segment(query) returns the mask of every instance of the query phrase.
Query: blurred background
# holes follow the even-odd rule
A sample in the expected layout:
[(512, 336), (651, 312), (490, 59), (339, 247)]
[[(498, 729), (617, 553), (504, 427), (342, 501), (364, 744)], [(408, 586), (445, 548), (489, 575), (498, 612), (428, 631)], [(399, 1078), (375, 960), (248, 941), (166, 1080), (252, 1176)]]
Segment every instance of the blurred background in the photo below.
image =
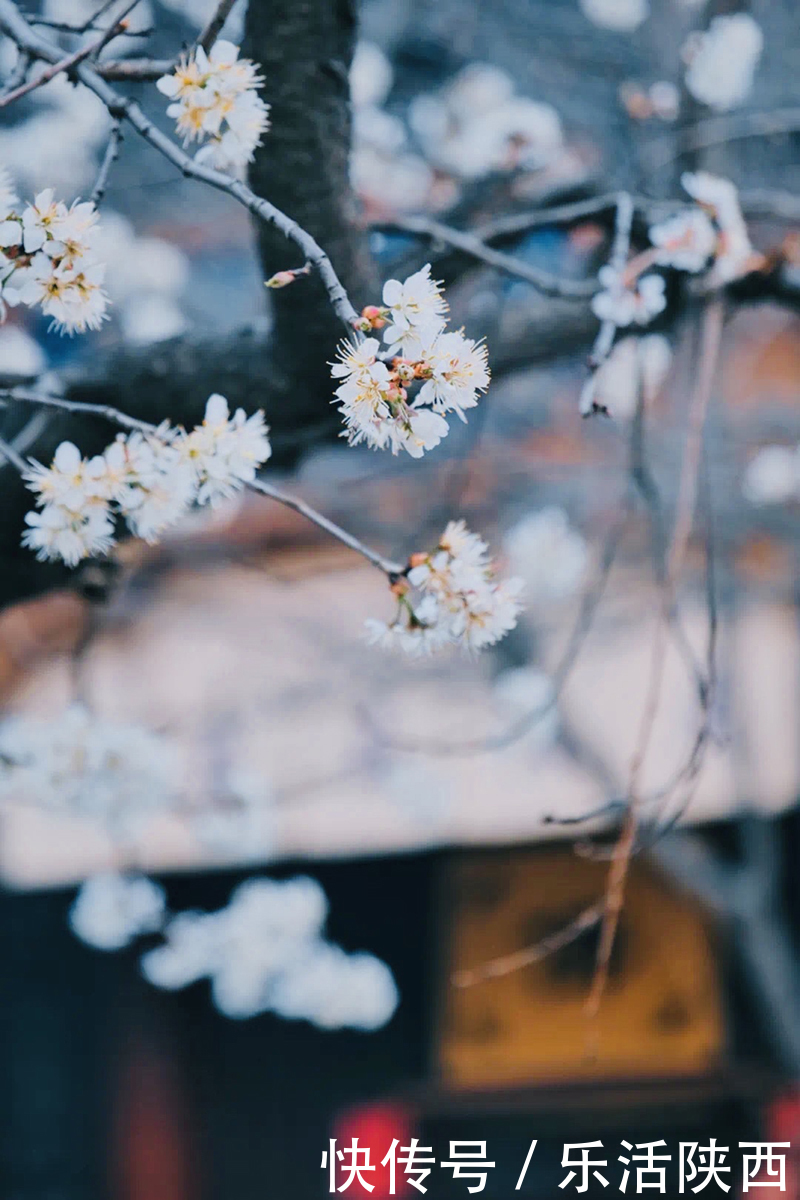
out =
[[(261, 194), (331, 216), (281, 160), (282, 116), (323, 124), (350, 87), (353, 127), (340, 130), (351, 235), (369, 260), (357, 289), (431, 265), (447, 286), (454, 327), (487, 339), (494, 382), (470, 422), (417, 464), (342, 447), (328, 417), (330, 385), (311, 411), (280, 359), (258, 357), (303, 306), (305, 280), (273, 295), (262, 287), (269, 270), (296, 265), (293, 248), (269, 247), (229, 197), (189, 182), (127, 133), (100, 211), (112, 320), (84, 339), (60, 338), (26, 308), (0, 326), (0, 375), (178, 420), (217, 388), (252, 411), (263, 403), (277, 436), (273, 477), (394, 558), (432, 545), (450, 517), (465, 517), (527, 588), (520, 627), (481, 659), (396, 660), (365, 645), (363, 621), (393, 612), (383, 577), (293, 514), (256, 496), (189, 523), (157, 547), (123, 546), (120, 582), (97, 603), (84, 579), (27, 574), (9, 549), (0, 615), (0, 693), (6, 718), (57, 731), (72, 701), (120, 726), (147, 729), (176, 760), (180, 800), (161, 803), (144, 771), (111, 822), (37, 784), (2, 787), (0, 1190), (10, 1200), (318, 1199), (329, 1192), (321, 1152), (357, 1137), (378, 1164), (393, 1140), (417, 1137), (445, 1162), (451, 1138), (487, 1141), (487, 1200), (513, 1192), (532, 1137), (540, 1139), (519, 1194), (561, 1196), (563, 1143), (603, 1139), (614, 1191), (621, 1143), (665, 1139), (673, 1157), (666, 1194), (676, 1194), (678, 1141), (731, 1145), (733, 1196), (741, 1184), (739, 1140), (788, 1141), (786, 1194), (800, 1196), (800, 970), (797, 505), (800, 489), (798, 24), (793, 0), (493, 0), (363, 0), (361, 4), (237, 2), (222, 32), (263, 65), (274, 124), (250, 176)], [(735, 180), (754, 245), (776, 265), (762, 282), (732, 288), (705, 442), (700, 501), (643, 782), (643, 820), (602, 1005), (594, 1023), (584, 1013), (599, 945), (596, 920), (552, 953), (528, 956), (602, 898), (650, 678), (665, 531), (672, 527), (697, 355), (698, 300), (668, 278), (669, 307), (645, 330), (623, 331), (596, 382), (611, 419), (580, 420), (577, 404), (598, 322), (590, 310), (460, 253), (434, 223), (466, 231), (559, 279), (592, 279), (607, 257), (619, 188), (653, 203), (681, 198), (680, 171), (703, 168)], [(397, 995), (373, 1031), (263, 1011), (228, 1014), (207, 979), (159, 988), (142, 975), (141, 953), (160, 944), (156, 932), (111, 954), (82, 939), (74, 905), (81, 882), (123, 868), (144, 872), (164, 889), (171, 912), (218, 912), (245, 879), (312, 877), (327, 897), (326, 937), (349, 952), (368, 952), (390, 968)], [(68, 198), (89, 193), (109, 134), (103, 105), (61, 76), (0, 115), (0, 159), (25, 195), (49, 185)], [(123, 54), (167, 59), (193, 40), (216, 6), (203, 0), (141, 0)], [(35, 9), (64, 47), (98, 6), (81, 0), (46, 0)], [(713, 20), (740, 14), (754, 24), (704, 72), (692, 69)], [(298, 61), (333, 38), (347, 42), (314, 92), (292, 89)], [(22, 451), (45, 459), (67, 430), (61, 421), (30, 422), (11, 424)], [(164, 106), (152, 82), (130, 88), (165, 129)], [(465, 1195), (465, 1183), (434, 1167), (430, 1195)], [(16, 50), (0, 41), (0, 73), (14, 72)], [(697, 686), (698, 664), (716, 677), (711, 699)], [(520, 954), (519, 965), (492, 976), (482, 968)], [(311, 44), (286, 51), (293, 22)], [(377, 1170), (373, 1198), (389, 1195), (387, 1172)], [(4, 522), (18, 539), (13, 495)], [(563, 220), (542, 211), (577, 205)]]

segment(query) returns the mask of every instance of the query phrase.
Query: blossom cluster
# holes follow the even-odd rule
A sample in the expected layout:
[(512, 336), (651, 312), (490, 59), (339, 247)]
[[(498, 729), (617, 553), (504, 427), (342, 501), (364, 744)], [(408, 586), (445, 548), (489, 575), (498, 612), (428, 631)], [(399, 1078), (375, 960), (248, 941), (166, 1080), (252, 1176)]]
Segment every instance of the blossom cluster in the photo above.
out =
[(211, 913), (189, 911), (178, 914), (166, 926), (164, 944), (142, 956), (142, 969), (146, 978), (156, 986), (172, 990), (182, 988), (202, 978), (210, 978), (214, 1003), (226, 1016), (242, 1019), (268, 1010), (289, 1019), (305, 1019), (326, 1030), (347, 1027), (369, 1031), (381, 1027), (392, 1017), (399, 999), (391, 970), (380, 960), (365, 951), (349, 954), (322, 935), (328, 908), (325, 892), (315, 880), (303, 876), (280, 882), (262, 878), (249, 879), (237, 887), (225, 909)]
[(178, 763), (170, 745), (156, 734), (138, 726), (94, 717), (82, 704), (72, 704), (55, 719), (38, 719), (21, 715), (9, 717), (0, 725), (0, 756), (5, 766), (0, 776), (0, 799), (36, 803), (57, 812), (102, 820), (111, 833), (123, 839), (136, 837), (145, 822), (170, 806), (178, 789)]
[(688, 64), (685, 79), (687, 89), (695, 99), (719, 112), (726, 112), (742, 104), (751, 90), (756, 70), (763, 50), (764, 38), (761, 28), (749, 13), (737, 12), (732, 14), (714, 17), (706, 31), (692, 33), (682, 49), (683, 56)]
[(69, 206), (55, 199), (53, 189), (42, 190), (29, 204), (21, 205), (5, 173), (0, 171), (0, 322), (5, 318), (7, 307), (22, 304), (40, 308), (59, 332), (71, 334), (99, 328), (107, 314), (108, 298), (103, 288), (105, 265), (97, 260), (93, 245), (98, 216), (93, 202), (77, 202)]
[(645, 272), (652, 264), (694, 274), (706, 271), (705, 281), (709, 287), (721, 286), (761, 266), (764, 258), (753, 250), (735, 186), (730, 180), (701, 171), (682, 175), (682, 185), (696, 203), (692, 207), (650, 227), (651, 247), (620, 270), (609, 264), (600, 269), (598, 278), (603, 287), (592, 299), (592, 309), (598, 317), (619, 327), (646, 325), (666, 307), (664, 280), (659, 274)]
[(743, 494), (750, 503), (760, 506), (800, 501), (800, 447), (774, 444), (762, 446), (746, 467), (743, 482)]
[(172, 101), (166, 113), (176, 120), (176, 127), (185, 144), (202, 142), (195, 159), (222, 170), (240, 171), (253, 159), (254, 153), (269, 125), (269, 108), (256, 91), (264, 81), (258, 65), (247, 59), (239, 59), (239, 48), (229, 41), (218, 40), (208, 54), (199, 46), (179, 62), (173, 73), (161, 77), (157, 82), (158, 89)]
[(38, 510), (27, 513), (23, 544), (34, 550), (40, 560), (61, 560), (73, 567), (84, 558), (105, 555), (115, 544), (116, 518), (122, 517), (134, 535), (151, 542), (182, 517), (193, 504), (216, 506), (255, 478), (256, 471), (272, 454), (262, 411), (249, 417), (239, 408), (231, 418), (225, 398), (214, 393), (207, 402), (204, 421), (189, 432), (163, 424), (151, 432), (136, 431), (118, 436), (102, 454), (86, 459), (72, 442), (61, 443), (49, 468), (33, 461), (26, 477), (27, 486), (37, 495)]
[(521, 579), (496, 580), (493, 564), (487, 557), (488, 546), (481, 538), (467, 529), (463, 520), (448, 523), (437, 545), (431, 552), (412, 555), (407, 572), (394, 586), (398, 601), (397, 613), (391, 623), (370, 619), (367, 623), (367, 635), (371, 643), (389, 649), (402, 651), (414, 657), (432, 653), (447, 645), (457, 644), (467, 650), (474, 651), (494, 644), (515, 627), (520, 610), (519, 595), (523, 585)]
[[(361, 331), (383, 330), (384, 348), (376, 337), (368, 337), (358, 343), (344, 342), (331, 369), (334, 379), (342, 381), (336, 389), (336, 401), (345, 421), (344, 435), (352, 445), (363, 442), (376, 449), (390, 449), (394, 455), (402, 449), (416, 459), (435, 446), (450, 432), (445, 414), (453, 413), (466, 422), (465, 411), (475, 406), (490, 380), (485, 345), (466, 338), (462, 332), (447, 331), (447, 306), (438, 283), (430, 278), (429, 264), (403, 281), (388, 280), (383, 289), (383, 306), (368, 306), (362, 311)], [(411, 387), (418, 390), (410, 400)]]

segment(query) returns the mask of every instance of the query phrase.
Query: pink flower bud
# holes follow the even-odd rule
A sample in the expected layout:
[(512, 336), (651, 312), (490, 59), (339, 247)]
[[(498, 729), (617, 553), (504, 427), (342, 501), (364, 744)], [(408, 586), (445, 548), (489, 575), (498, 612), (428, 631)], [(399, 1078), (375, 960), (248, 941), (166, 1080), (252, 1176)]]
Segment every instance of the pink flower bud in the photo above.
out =
[(265, 287), (273, 289), (279, 289), (287, 286), (295, 281), (296, 276), (296, 272), (291, 270), (282, 270), (273, 275), (270, 279), (265, 282)]

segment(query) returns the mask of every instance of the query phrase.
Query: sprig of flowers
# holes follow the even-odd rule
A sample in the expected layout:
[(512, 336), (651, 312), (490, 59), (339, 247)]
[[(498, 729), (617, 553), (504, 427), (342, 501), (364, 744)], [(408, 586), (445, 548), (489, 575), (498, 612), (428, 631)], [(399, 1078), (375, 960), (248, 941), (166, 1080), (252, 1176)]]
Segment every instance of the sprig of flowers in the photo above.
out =
[(272, 454), (262, 411), (249, 417), (239, 408), (231, 417), (226, 399), (214, 393), (207, 402), (204, 421), (189, 432), (164, 423), (154, 431), (120, 434), (102, 454), (86, 460), (72, 442), (62, 442), (49, 468), (33, 461), (25, 478), (28, 486), (37, 496), (37, 511), (28, 512), (22, 543), (35, 551), (40, 560), (61, 560), (73, 567), (84, 558), (106, 554), (115, 544), (115, 520), (122, 517), (133, 534), (151, 542), (182, 517), (193, 504), (216, 506), (254, 480), (258, 469)]
[(523, 585), (520, 579), (497, 580), (493, 563), (488, 559), (488, 545), (460, 520), (448, 524), (433, 551), (412, 555), (407, 573), (392, 585), (399, 604), (392, 623), (373, 619), (367, 620), (367, 636), (371, 643), (416, 657), (432, 653), (448, 645), (456, 644), (471, 652), (494, 644), (515, 627), (520, 610), (519, 595)]
[(189, 55), (182, 58), (172, 74), (162, 76), (157, 82), (158, 89), (172, 101), (166, 113), (176, 120), (176, 128), (185, 145), (195, 142), (202, 143), (195, 157), (219, 169), (239, 171), (253, 159), (254, 153), (269, 125), (269, 106), (260, 97), (257, 90), (264, 81), (258, 65), (247, 59), (239, 59), (239, 48), (229, 41), (219, 39), (208, 54), (202, 47), (195, 48)]
[(53, 320), (53, 327), (68, 334), (98, 329), (107, 315), (108, 297), (103, 289), (105, 266), (95, 258), (93, 243), (99, 217), (93, 203), (77, 201), (70, 206), (56, 200), (52, 188), (39, 192), (32, 202), (22, 207), (4, 171), (0, 176), (0, 321), (4, 320), (7, 308), (22, 304), (39, 308)]
[(345, 422), (344, 435), (352, 445), (363, 442), (375, 449), (390, 449), (394, 455), (402, 449), (417, 459), (437, 445), (450, 431), (445, 415), (452, 412), (465, 422), (465, 411), (475, 406), (490, 382), (486, 347), (455, 331), (446, 331), (447, 304), (438, 283), (431, 279), (429, 264), (403, 281), (390, 280), (383, 286), (383, 305), (365, 307), (358, 326), (364, 334), (382, 330), (385, 347), (373, 336), (354, 344), (346, 340), (339, 349), (339, 360), (330, 367), (333, 378), (341, 381), (334, 394)]

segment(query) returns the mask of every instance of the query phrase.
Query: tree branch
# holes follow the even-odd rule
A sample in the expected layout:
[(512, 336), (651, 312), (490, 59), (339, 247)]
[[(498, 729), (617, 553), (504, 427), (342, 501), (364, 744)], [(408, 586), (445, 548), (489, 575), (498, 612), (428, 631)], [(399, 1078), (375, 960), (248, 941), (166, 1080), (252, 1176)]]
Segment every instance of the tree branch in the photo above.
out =
[[(136, 102), (112, 89), (94, 68), (81, 61), (74, 67), (78, 79), (104, 103), (113, 117), (130, 123), (140, 136), (176, 166), (185, 176), (198, 179), (231, 196), (263, 221), (275, 226), (290, 240), (294, 242), (314, 265), (323, 281), (333, 308), (350, 333), (358, 316), (326, 253), (313, 238), (292, 219), (268, 201), (258, 196), (243, 182), (212, 168), (199, 164), (169, 138), (156, 128)], [(54, 64), (61, 62), (57, 48), (34, 31), (23, 18), (12, 0), (0, 0), (0, 27), (23, 49)]]

